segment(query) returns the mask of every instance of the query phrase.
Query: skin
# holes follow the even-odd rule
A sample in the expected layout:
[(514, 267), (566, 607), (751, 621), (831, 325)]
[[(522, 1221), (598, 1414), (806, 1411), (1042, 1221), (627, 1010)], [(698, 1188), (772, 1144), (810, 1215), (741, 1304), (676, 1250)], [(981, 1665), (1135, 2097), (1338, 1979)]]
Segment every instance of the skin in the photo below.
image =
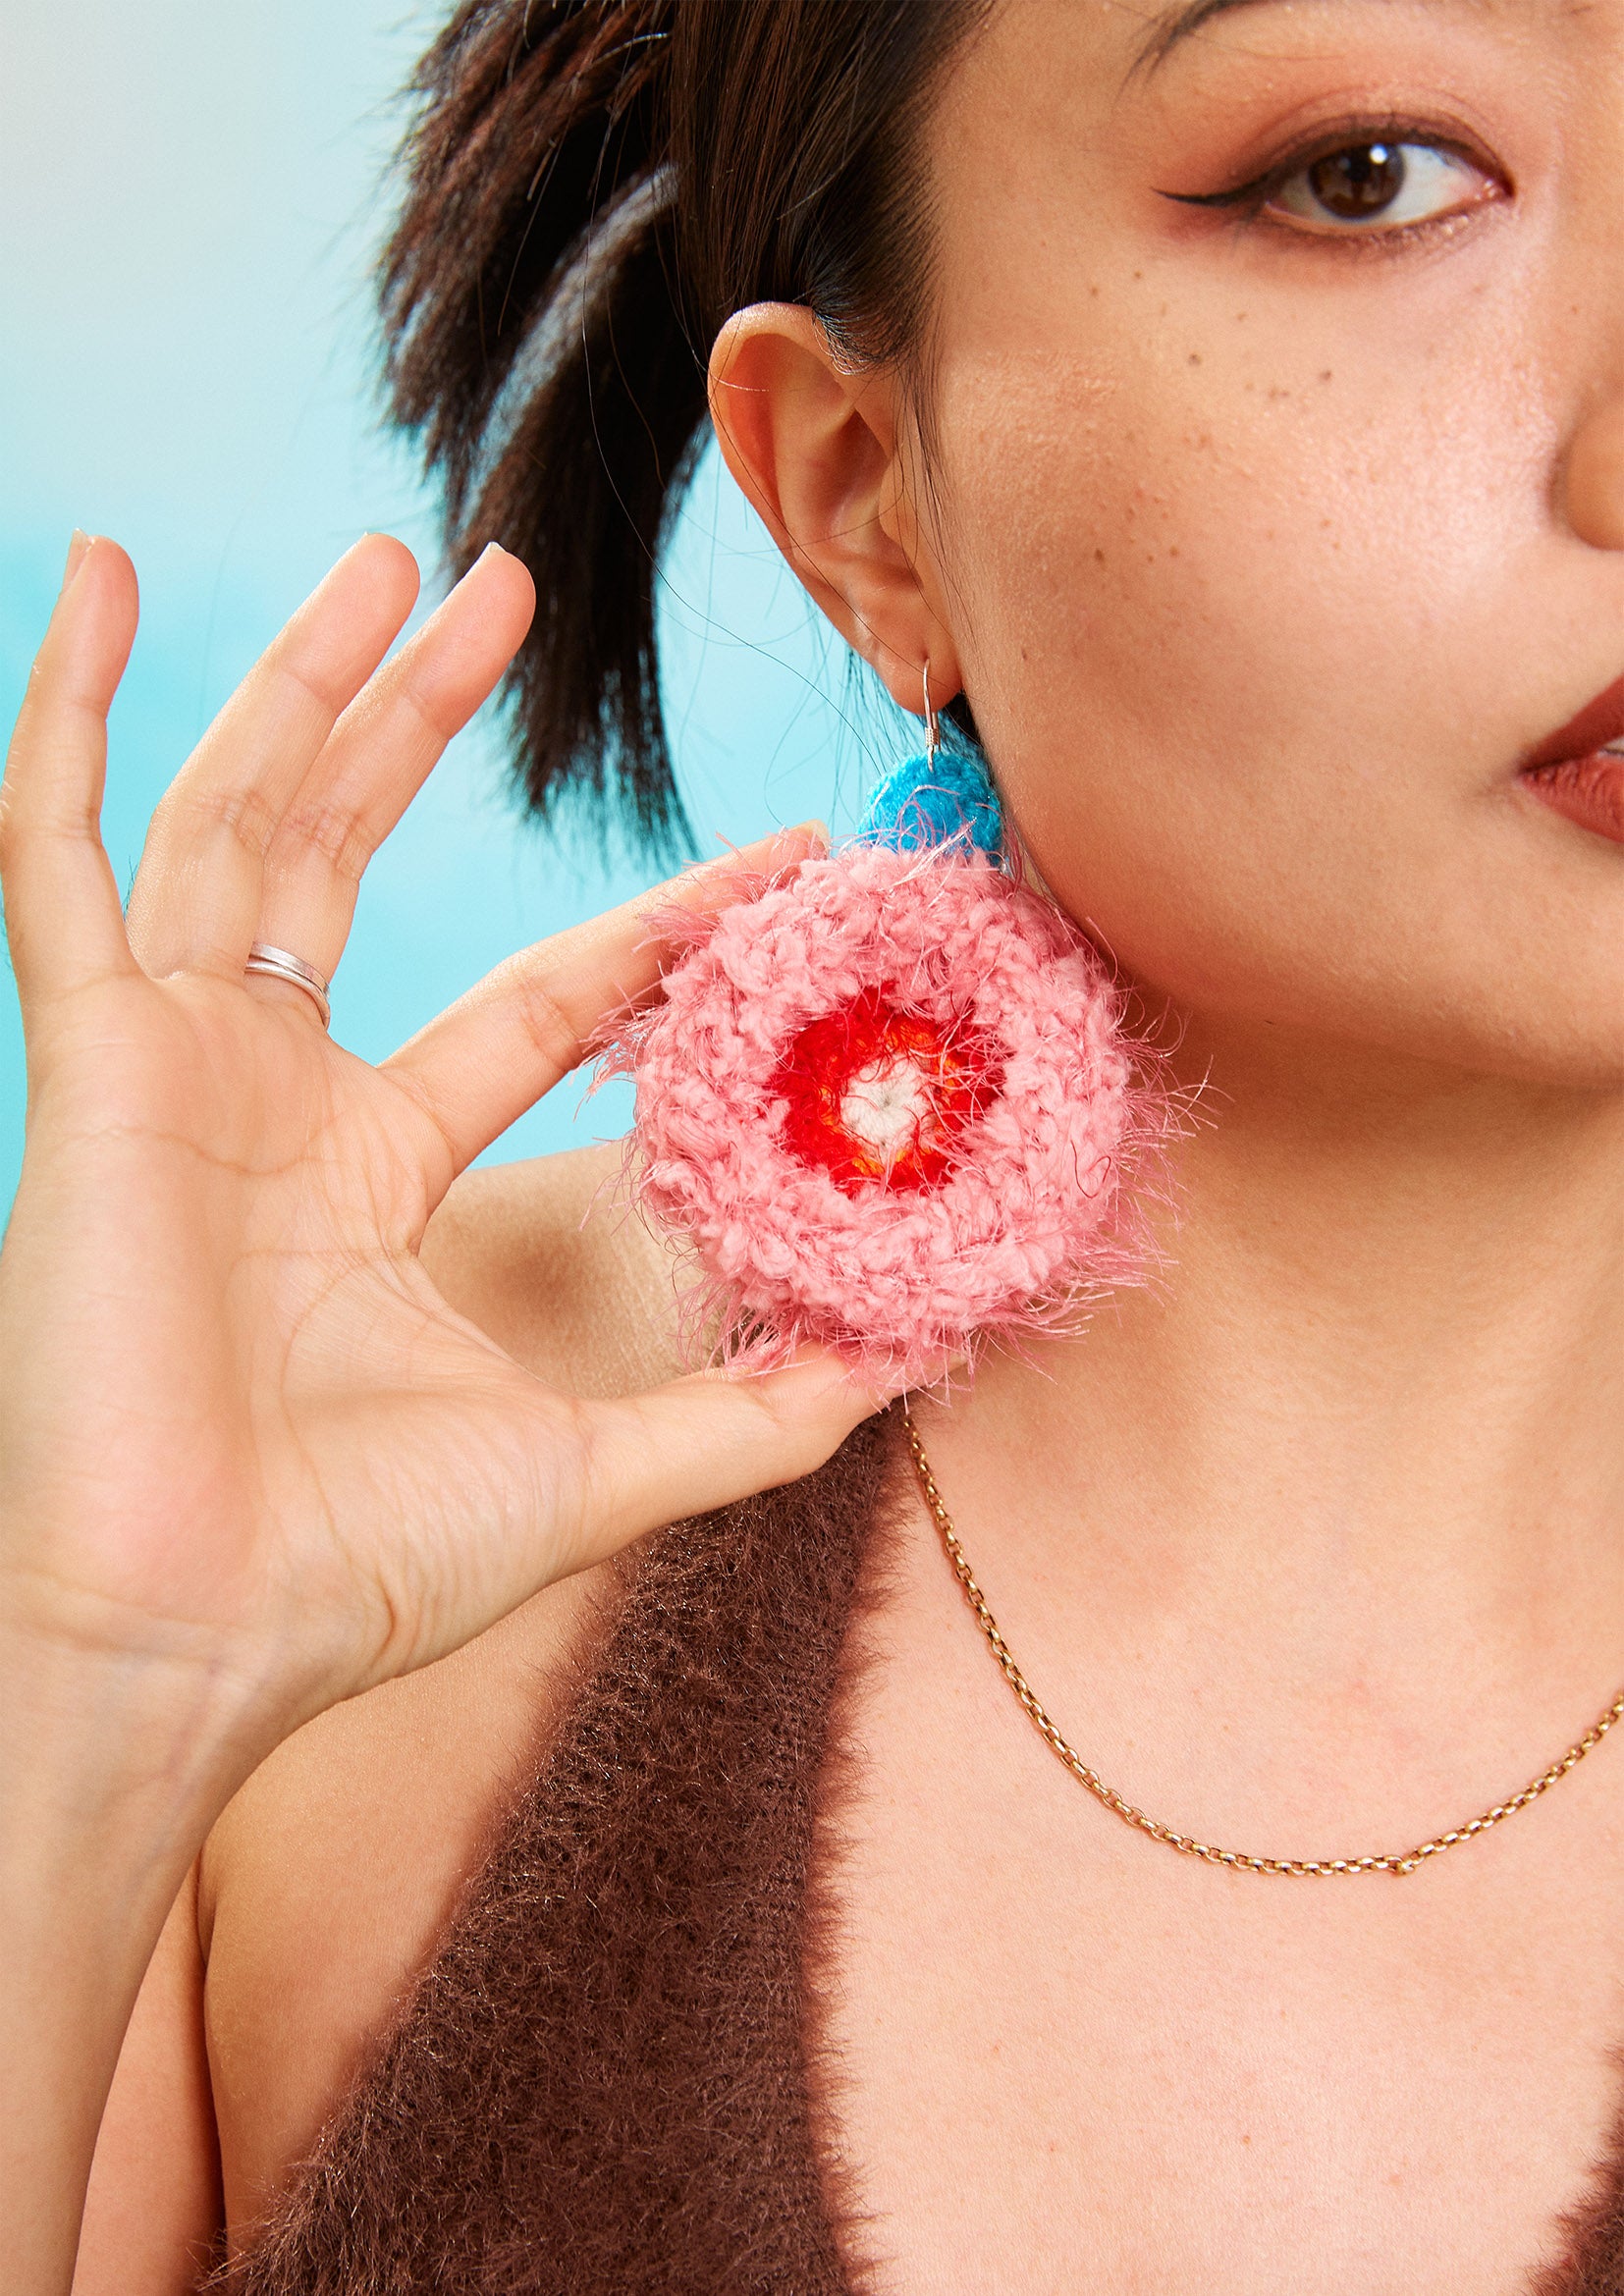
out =
[[(1073, 0), (1004, 0), (943, 80), (934, 121), (935, 323), (916, 372), (848, 371), (795, 307), (741, 312), (716, 346), (712, 399), (724, 451), (811, 592), (907, 708), (966, 691), (1034, 871), (1110, 954), (1196, 1113), (1168, 1168), (1160, 1268), (1089, 1330), (916, 1407), (942, 1488), (1009, 1641), (1058, 1722), (1105, 1775), (1157, 1815), (1238, 1848), (1333, 1857), (1409, 1845), (1513, 1791), (1582, 1732), (1624, 1676), (1624, 848), (1542, 805), (1517, 761), (1624, 668), (1624, 397), (1611, 254), (1624, 228), (1624, 7), (1398, 0), (1272, 0), (1213, 19), (1146, 66), (1144, 14)], [(598, 1173), (575, 1162), (449, 1184), (620, 988), (653, 980), (625, 923), (535, 951), (373, 1082), (325, 1044), (298, 993), (237, 979), (253, 932), (331, 969), (353, 888), (335, 820), (381, 834), (523, 627), (518, 569), (490, 561), (433, 639), (331, 730), (409, 603), (400, 557), (369, 542), (189, 767), (143, 862), (127, 942), (86, 815), (134, 598), (122, 554), (96, 544), (59, 608), (8, 778), (4, 862), (36, 1096), (28, 1169), (5, 1257), (3, 1504), (29, 1759), (6, 1818), (11, 2050), (27, 2119), (10, 2139), (28, 2293), (65, 2287), (97, 2121), (142, 1969), (162, 1929), (96, 2153), (80, 2290), (181, 2288), (186, 2241), (245, 2220), (303, 2147), (436, 1930), (609, 1595), (600, 1560), (647, 1523), (810, 1465), (865, 1408), (814, 1364), (777, 1391), (671, 1388), (670, 1268), (579, 1217)], [(839, 1822), (839, 1918), (821, 2030), (846, 2075), (825, 2138), (857, 2165), (884, 2291), (1519, 2291), (1551, 2253), (1613, 2123), (1624, 1949), (1624, 1736), (1505, 1826), (1401, 1881), (1265, 1882), (1184, 1861), (1119, 1827), (1053, 1761), (1008, 1696), (917, 1510), (898, 1531), (869, 1662), (845, 1715), (864, 1772)], [(268, 1219), (311, 1221), (332, 1170), (356, 1174), (339, 1242), (413, 1387), (406, 1530), (393, 1467), (404, 1423), (387, 1381), (347, 1401), (346, 1446), (315, 1505), (253, 1409), (312, 1299), (298, 1269), (227, 1295), (232, 1254)], [(343, 1156), (244, 1136), (230, 1182), (165, 1163), (198, 1043), (243, 1063), (224, 1103), (288, 1106), (287, 1072), (352, 1093)], [(1288, 166), (1360, 132), (1469, 150), (1431, 222), (1348, 235), (1304, 212)], [(68, 1426), (122, 1396), (117, 1482), (62, 1479)], [(496, 1411), (526, 1430), (459, 1522), (443, 1520)], [(178, 1463), (201, 1423), (233, 1430), (177, 1510)], [(1275, 168), (1252, 211), (1188, 204)], [(432, 739), (391, 696), (441, 684)], [(353, 1366), (355, 1319), (333, 1307), (328, 1366)], [(254, 871), (229, 824), (278, 825)], [(259, 1369), (220, 1391), (250, 1330)]]
[[(8, 1936), (4, 2159), (18, 2286), (30, 2292), (69, 2284), (88, 2166), (121, 2038), (154, 1943), (200, 1842), (232, 1792), (305, 1720), (459, 1648), (541, 1588), (594, 1565), (657, 1522), (808, 1468), (873, 1405), (829, 1359), (806, 1360), (773, 1381), (679, 1380), (648, 1395), (587, 1403), (539, 1379), (451, 1306), (421, 1264), (423, 1230), (460, 1170), (560, 1073), (600, 1017), (655, 983), (660, 957), (637, 905), (514, 958), (376, 1071), (333, 1045), (303, 991), (243, 974), (249, 940), (291, 931), (324, 972), (344, 948), (360, 867), (522, 636), (532, 602), (528, 576), (500, 551), (481, 561), (419, 638), (377, 671), (415, 596), (415, 567), (398, 544), (371, 538), (350, 554), (250, 676), (158, 809), (125, 924), (96, 828), (107, 709), (135, 630), (134, 570), (114, 544), (76, 546), (9, 759), (0, 840), (12, 954), (28, 1036), (31, 1098), (27, 1163), (4, 1249), (4, 1662), (14, 1715), (0, 1822)], [(734, 863), (672, 888), (688, 902), (727, 902)], [(795, 832), (753, 859), (794, 862), (817, 838)]]
[[(1216, 22), (1135, 76), (1138, 15), (1021, 2), (1003, 9), (944, 92), (927, 487), (898, 379), (844, 374), (802, 313), (766, 308), (735, 319), (715, 364), (724, 449), (821, 601), (906, 704), (925, 655), (942, 700), (963, 683), (1030, 859), (1110, 954), (1207, 1118), (1178, 1152), (1164, 1277), (1030, 1369), (999, 1362), (923, 1426), (941, 1483), (1005, 1632), (1046, 1701), (1106, 1776), (1162, 1818), (1238, 1848), (1333, 1857), (1406, 1845), (1499, 1799), (1577, 1735), (1616, 1686), (1624, 1627), (1624, 1456), (1620, 1450), (1624, 853), (1537, 805), (1516, 761), (1617, 675), (1624, 651), (1624, 412), (1606, 249), (1617, 243), (1621, 15), (1403, 6), (1261, 7)], [(829, 2025), (851, 2074), (844, 2127), (897, 2287), (1521, 2288), (1580, 2194), (1616, 2108), (1620, 1809), (1613, 1748), (1515, 1824), (1396, 1888), (1266, 1886), (1152, 1854), (1086, 1801), (1028, 1730), (948, 1590), (919, 1519), (859, 1725), (873, 1782), (842, 1870), (853, 1909)], [(1383, 248), (1172, 202), (1241, 184), (1321, 124), (1398, 115), (1469, 130), (1486, 167), (1459, 216)]]

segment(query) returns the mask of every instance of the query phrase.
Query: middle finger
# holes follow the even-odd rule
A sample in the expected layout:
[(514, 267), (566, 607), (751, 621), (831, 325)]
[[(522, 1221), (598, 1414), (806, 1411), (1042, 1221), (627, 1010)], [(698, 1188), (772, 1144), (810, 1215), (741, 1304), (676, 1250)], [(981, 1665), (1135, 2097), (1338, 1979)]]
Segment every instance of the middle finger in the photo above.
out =
[(491, 692), (526, 634), (534, 609), (534, 585), (520, 561), (492, 545), (412, 639), (345, 711), (285, 814), (267, 856), (257, 938), (296, 952), (327, 978), (334, 973), (348, 937), (361, 876), (379, 845), (390, 834), (447, 745)]

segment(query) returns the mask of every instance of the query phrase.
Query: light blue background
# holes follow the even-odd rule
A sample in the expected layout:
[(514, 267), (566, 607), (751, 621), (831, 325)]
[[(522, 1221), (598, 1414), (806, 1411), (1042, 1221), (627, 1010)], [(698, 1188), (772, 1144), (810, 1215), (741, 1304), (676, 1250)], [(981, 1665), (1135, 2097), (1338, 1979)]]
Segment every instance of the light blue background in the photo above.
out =
[[(386, 169), (405, 115), (397, 96), (443, 10), (378, 0), (12, 0), (0, 28), (0, 723), (10, 728), (74, 524), (115, 535), (134, 553), (143, 587), (142, 633), (114, 716), (104, 835), (122, 881), (130, 881), (152, 806), (211, 716), (298, 601), (361, 530), (384, 527), (409, 542), (431, 577), (438, 558), (434, 508), (406, 450), (377, 425), (367, 264), (389, 217)], [(665, 567), (661, 659), (681, 784), (703, 850), (815, 814), (847, 827), (877, 772), (910, 747), (914, 724), (854, 675), (850, 657), (814, 614), (712, 453)], [(511, 950), (634, 891), (651, 873), (623, 853), (605, 862), (583, 840), (541, 835), (518, 815), (494, 728), (479, 721), (452, 749), (369, 875), (334, 999), (334, 1029), (353, 1049), (377, 1058)], [(581, 1107), (580, 1082), (566, 1081), (490, 1151), (505, 1158), (623, 1130), (630, 1113), (624, 1086)], [(22, 1152), (22, 1036), (9, 978), (0, 987), (0, 1207), (9, 1201)]]

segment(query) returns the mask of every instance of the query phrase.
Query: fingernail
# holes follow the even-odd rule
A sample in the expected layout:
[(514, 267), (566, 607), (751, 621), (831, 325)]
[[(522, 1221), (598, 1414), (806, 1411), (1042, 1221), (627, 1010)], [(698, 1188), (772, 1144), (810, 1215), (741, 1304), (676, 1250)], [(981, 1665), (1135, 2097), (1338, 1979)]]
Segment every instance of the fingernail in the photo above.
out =
[(777, 849), (786, 848), (796, 841), (809, 840), (818, 852), (826, 854), (831, 850), (831, 835), (827, 825), (817, 819), (812, 819), (780, 831), (774, 843)]
[(492, 555), (503, 556), (509, 555), (497, 541), (493, 540), (488, 542), (475, 563), (481, 563)]
[(65, 592), (73, 580), (90, 548), (92, 537), (83, 530), (76, 527), (72, 534), (60, 590)]
[(907, 1382), (899, 1377), (883, 1378), (846, 1360), (831, 1349), (809, 1348), (795, 1356), (777, 1375), (780, 1380), (803, 1388), (812, 1405), (858, 1402), (869, 1415), (885, 1408), (897, 1395), (906, 1391)]

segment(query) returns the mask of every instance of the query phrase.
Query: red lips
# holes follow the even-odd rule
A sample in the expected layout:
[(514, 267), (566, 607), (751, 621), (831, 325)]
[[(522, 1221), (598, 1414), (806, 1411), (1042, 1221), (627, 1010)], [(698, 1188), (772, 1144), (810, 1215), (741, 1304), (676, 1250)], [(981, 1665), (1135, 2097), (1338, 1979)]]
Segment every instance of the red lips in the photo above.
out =
[(1624, 740), (1624, 680), (1622, 676), (1528, 755), (1520, 770), (1520, 779), (1535, 797), (1573, 822), (1616, 842), (1624, 843), (1624, 756), (1609, 754), (1603, 745)]
[(1572, 721), (1552, 734), (1524, 760), (1522, 771), (1529, 772), (1586, 757), (1608, 743), (1624, 739), (1624, 676), (1588, 704)]

